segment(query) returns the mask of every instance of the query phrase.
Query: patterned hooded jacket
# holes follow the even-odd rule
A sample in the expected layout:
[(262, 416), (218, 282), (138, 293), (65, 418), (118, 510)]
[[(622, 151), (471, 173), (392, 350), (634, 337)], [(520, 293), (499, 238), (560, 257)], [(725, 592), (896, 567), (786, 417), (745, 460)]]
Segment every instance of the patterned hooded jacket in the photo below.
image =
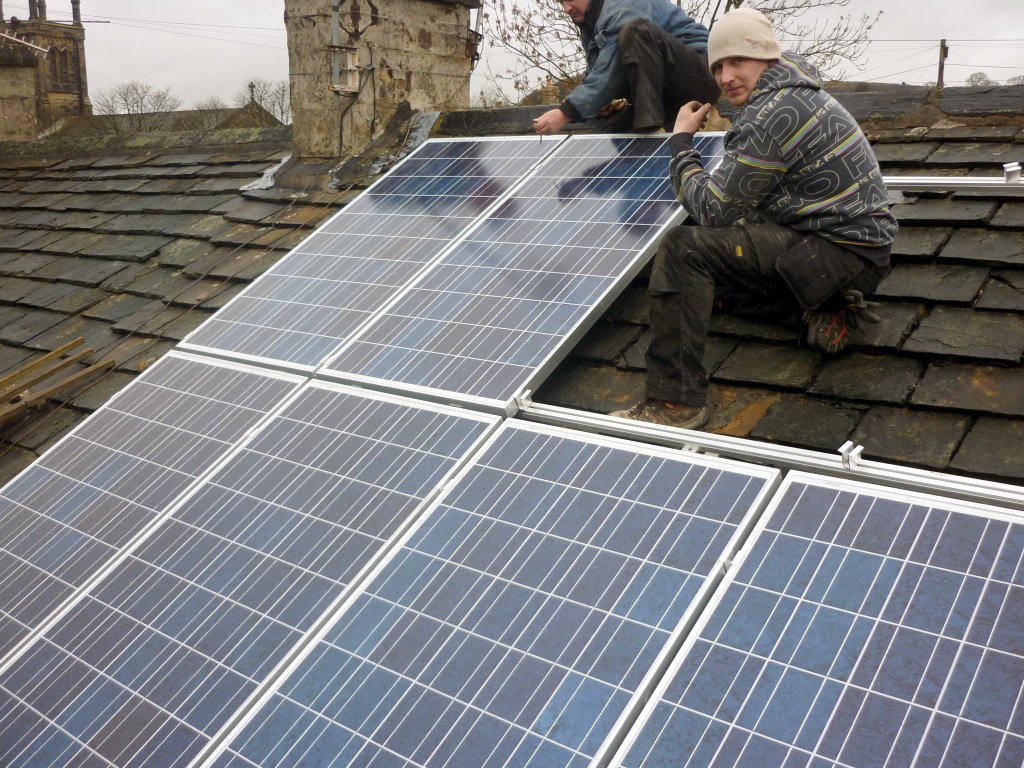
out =
[(855, 119), (833, 98), (821, 89), (820, 76), (814, 66), (795, 53), (786, 52), (778, 62), (765, 70), (725, 137), (725, 158), (712, 175), (704, 171), (689, 134), (675, 134), (669, 142), (673, 156), (669, 173), (677, 196), (688, 213), (702, 226), (724, 226), (751, 221), (773, 221), (801, 232), (816, 233), (877, 266), (888, 266), (889, 252), (898, 227), (888, 207), (888, 196), (873, 151)]

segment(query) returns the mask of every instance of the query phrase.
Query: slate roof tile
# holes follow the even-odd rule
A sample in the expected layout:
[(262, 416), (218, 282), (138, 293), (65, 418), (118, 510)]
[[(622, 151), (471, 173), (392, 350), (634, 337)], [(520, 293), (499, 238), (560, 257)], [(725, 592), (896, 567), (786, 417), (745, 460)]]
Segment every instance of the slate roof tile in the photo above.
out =
[(791, 394), (782, 396), (766, 413), (749, 432), (749, 437), (801, 447), (834, 452), (844, 443), (862, 418), (864, 412), (862, 408), (838, 403), (828, 400)]
[(107, 298), (84, 311), (82, 314), (84, 318), (104, 321), (109, 325), (117, 322), (139, 311), (152, 302), (152, 297), (138, 296), (125, 293), (107, 294)]
[(0, 327), (0, 341), (12, 344), (23, 344), (38, 335), (66, 320), (66, 316), (59, 313), (42, 310), (28, 310), (19, 318)]
[(997, 229), (1015, 229), (1024, 230), (1024, 202), (1008, 202), (1001, 204), (990, 223), (990, 227)]
[(887, 350), (892, 351), (900, 349), (904, 342), (925, 315), (927, 308), (924, 304), (885, 301), (875, 311), (881, 321), (874, 324), (865, 324), (862, 328), (851, 331), (850, 337), (852, 346), (879, 351)]
[(100, 407), (132, 381), (136, 377), (130, 374), (118, 371), (112, 371), (105, 374), (79, 394), (71, 398), (68, 402), (68, 406), (72, 408), (87, 411), (92, 411)]
[(75, 257), (56, 257), (31, 275), (39, 279), (58, 280), (77, 285), (96, 287), (102, 284), (111, 277), (129, 266), (128, 262), (104, 260)]
[(806, 348), (775, 346), (746, 342), (740, 344), (718, 368), (714, 375), (717, 381), (755, 385), (767, 385), (788, 389), (805, 389), (810, 383), (821, 360), (821, 355)]
[(882, 144), (874, 147), (874, 153), (879, 162), (894, 163), (919, 163), (925, 160), (940, 147), (940, 143), (935, 141), (904, 144)]
[(937, 164), (957, 166), (984, 164), (998, 166), (1020, 160), (1021, 156), (1021, 146), (1011, 142), (1000, 143), (984, 142), (946, 142), (923, 162), (930, 164)]
[(160, 302), (154, 302), (161, 306), (142, 310), (110, 327), (116, 332), (129, 333), (136, 335), (154, 337), (166, 340), (180, 341), (210, 317), (210, 313), (200, 309), (185, 309), (178, 307), (169, 307)]
[(201, 305), (205, 308), (211, 310), (220, 308), (232, 297), (243, 289), (243, 285), (231, 284), (224, 280), (196, 279), (187, 279), (187, 286), (174, 294), (165, 296), (164, 300), (175, 306), (188, 306)]
[(993, 273), (991, 278), (984, 287), (981, 296), (975, 305), (977, 309), (988, 309), (1024, 312), (1024, 270), (1001, 270)]
[(978, 295), (989, 276), (990, 270), (986, 268), (939, 264), (915, 265), (901, 264), (896, 266), (880, 284), (875, 292), (877, 296), (957, 304), (971, 304)]
[(217, 247), (204, 240), (183, 237), (160, 249), (158, 256), (160, 265), (182, 268), (214, 251)]
[(26, 342), (27, 347), (39, 350), (52, 351), (80, 337), (84, 339), (84, 346), (94, 350), (94, 352), (102, 354), (107, 349), (120, 342), (122, 336), (113, 332), (109, 322), (89, 319), (81, 316), (70, 317), (38, 334)]
[(901, 227), (905, 224), (980, 225), (986, 224), (991, 220), (999, 205), (996, 201), (965, 201), (961, 202), (949, 200), (918, 199), (914, 202), (894, 205), (891, 209)]
[(925, 370), (925, 363), (918, 359), (885, 355), (851, 353), (828, 357), (809, 391), (815, 394), (846, 400), (897, 404), (906, 403)]
[(1024, 232), (973, 230), (958, 230), (937, 256), (938, 260), (971, 263), (999, 267), (1024, 266)]
[(111, 258), (126, 261), (140, 262), (155, 256), (161, 248), (171, 243), (173, 238), (162, 236), (138, 235), (106, 235), (103, 239), (81, 251), (81, 255)]
[(287, 206), (281, 203), (263, 202), (247, 199), (243, 197), (232, 197), (227, 201), (210, 210), (221, 215), (231, 222), (244, 223), (255, 225), (268, 218), (284, 210)]
[(260, 275), (285, 255), (283, 251), (277, 251), (265, 248), (238, 248), (219, 248), (211, 252), (204, 257), (197, 259), (183, 269), (184, 273), (191, 277), (209, 277), (217, 279), (227, 279), (241, 281), (249, 281)]
[(1018, 315), (998, 312), (980, 313), (967, 309), (938, 306), (926, 316), (904, 345), (904, 351), (933, 356), (970, 358), (1018, 364), (1024, 354), (1024, 318)]
[(898, 258), (919, 260), (917, 259), (931, 260), (948, 241), (953, 232), (953, 228), (943, 227), (921, 227), (901, 226), (898, 234), (893, 244), (893, 256)]
[(0, 275), (13, 276), (26, 276), (35, 272), (53, 261), (56, 257), (51, 255), (36, 253), (11, 253), (0, 258)]
[(986, 417), (978, 419), (963, 441), (949, 465), (951, 469), (1002, 480), (1018, 480), (1024, 476), (1024, 451), (1018, 449), (1024, 444), (1024, 422)]
[(973, 421), (973, 417), (964, 414), (923, 412), (885, 406), (873, 408), (864, 415), (851, 439), (864, 447), (864, 456), (936, 469), (945, 469)]
[(195, 281), (174, 268), (157, 267), (141, 274), (137, 279), (127, 283), (119, 283), (117, 289), (129, 294), (156, 299), (167, 302), (191, 287)]
[(46, 309), (64, 314), (78, 314), (102, 300), (107, 296), (106, 292), (94, 289), (62, 283), (43, 283), (37, 290), (21, 298), (19, 303), (30, 308)]
[(61, 438), (63, 434), (78, 425), (88, 415), (80, 411), (63, 407), (58, 403), (51, 403), (43, 406), (38, 412), (7, 426), (0, 438), (11, 443), (18, 443), (22, 449), (42, 453)]
[(973, 413), (1015, 417), (1024, 417), (1024, 367), (1002, 367), (956, 363), (934, 363), (929, 366), (911, 398), (911, 404)]

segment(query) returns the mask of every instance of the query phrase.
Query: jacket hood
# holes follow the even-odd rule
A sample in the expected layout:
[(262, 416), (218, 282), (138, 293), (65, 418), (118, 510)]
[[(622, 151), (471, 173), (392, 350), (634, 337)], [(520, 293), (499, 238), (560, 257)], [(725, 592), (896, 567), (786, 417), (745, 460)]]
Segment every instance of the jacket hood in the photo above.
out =
[(776, 91), (786, 88), (808, 88), (819, 91), (822, 87), (820, 74), (816, 67), (797, 53), (790, 51), (785, 51), (778, 62), (765, 70), (758, 82), (756, 91), (752, 95), (755, 101), (762, 93)]

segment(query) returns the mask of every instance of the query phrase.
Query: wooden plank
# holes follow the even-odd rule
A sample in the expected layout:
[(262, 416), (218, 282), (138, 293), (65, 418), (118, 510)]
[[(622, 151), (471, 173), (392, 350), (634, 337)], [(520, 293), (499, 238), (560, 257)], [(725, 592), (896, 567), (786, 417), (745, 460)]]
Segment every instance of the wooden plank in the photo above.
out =
[(59, 357), (66, 352), (84, 343), (84, 337), (78, 337), (41, 357), (25, 365), (0, 379), (0, 388), (6, 389), (10, 383), (15, 381), (23, 376), (28, 374), (40, 367)]
[(24, 381), (17, 381), (4, 389), (0, 391), (0, 403), (8, 403), (32, 386), (47, 379), (62, 370), (85, 359), (94, 352), (90, 347), (77, 352), (69, 357), (58, 360), (56, 364), (41, 371)]
[(91, 376), (114, 367), (114, 360), (97, 363), (67, 377), (45, 389), (29, 393), (28, 397), (16, 403), (0, 406), (0, 425), (20, 415), (29, 409), (43, 403), (55, 394)]

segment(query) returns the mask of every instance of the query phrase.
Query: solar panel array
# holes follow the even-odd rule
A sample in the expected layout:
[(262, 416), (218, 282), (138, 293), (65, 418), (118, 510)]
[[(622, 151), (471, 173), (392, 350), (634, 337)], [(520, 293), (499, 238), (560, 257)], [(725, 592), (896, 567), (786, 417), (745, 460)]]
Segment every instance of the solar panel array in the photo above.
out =
[(540, 159), (558, 146), (559, 136), (543, 142), (523, 138), (429, 141), (341, 211), (185, 340), (184, 349), (213, 350), (243, 359), (286, 363), (299, 370), (315, 367), (349, 337), (359, 325), (413, 279), (421, 269), (460, 236)]
[(36, 626), (105, 565), (297, 385), (297, 378), (227, 366), (171, 353), (152, 367), (0, 492), (0, 659), (7, 654)]
[(215, 764), (221, 768), (248, 766), (586, 766), (607, 738), (705, 587), (708, 577), (771, 488), (775, 472), (585, 437), (566, 431), (506, 422), (499, 434), (332, 627)]
[(371, 397), (320, 385), (307, 388), (98, 585), (78, 602), (0, 677), (0, 764), (25, 766), (110, 764), (154, 767), (187, 765), (314, 625), (473, 446), (494, 424), (494, 419)]
[(404, 385), (414, 391), (433, 390), (508, 411), (514, 396), (537, 385), (557, 361), (555, 351), (567, 349), (587, 329), (585, 324), (646, 262), (662, 229), (682, 215), (666, 173), (669, 157), (665, 136), (635, 137), (582, 136), (568, 141), (501, 205), (324, 367), (325, 375), (389, 385)]
[(872, 486), (843, 486), (794, 473), (702, 628), (675, 665), (660, 697), (621, 764), (629, 768), (671, 765), (732, 766), (1021, 766), (1024, 759), (1024, 521), (1017, 515), (962, 509), (938, 498), (899, 495)]

